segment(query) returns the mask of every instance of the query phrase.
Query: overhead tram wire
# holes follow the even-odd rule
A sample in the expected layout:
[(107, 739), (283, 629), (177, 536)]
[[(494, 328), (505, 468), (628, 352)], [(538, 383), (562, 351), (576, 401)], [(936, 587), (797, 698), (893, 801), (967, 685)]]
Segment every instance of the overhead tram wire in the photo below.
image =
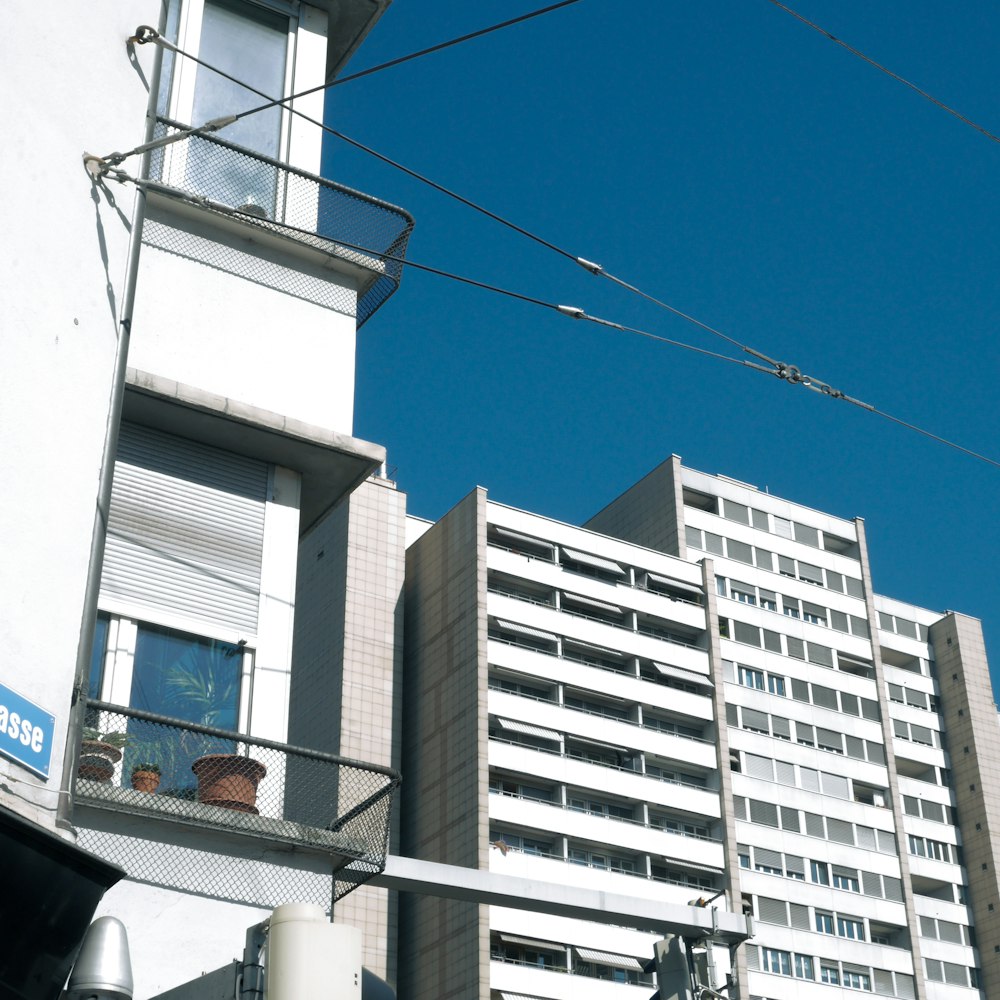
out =
[[(288, 107), (289, 111), (325, 132), (521, 235), (579, 265), (592, 274), (603, 277), (754, 356), (769, 359), (726, 334), (614, 275), (600, 265), (579, 256), (499, 215), (437, 182), (293, 107)], [(187, 52), (165, 39), (153, 27), (141, 26), (130, 40), (142, 44), (153, 42), (266, 99), (268, 103), (243, 114), (250, 114), (282, 103), (223, 70)], [(555, 9), (577, 0), (566, 1), (472, 34), (390, 62), (355, 75), (354, 78), (406, 60), (488, 32)], [(138, 147), (126, 154), (115, 153), (103, 159), (109, 164), (116, 165), (129, 156), (144, 151), (148, 147)], [(216, 123), (211, 121), (200, 129), (186, 130), (170, 138), (171, 142), (198, 133)], [(212, 131), (235, 122), (239, 116), (231, 116), (227, 119), (217, 119), (218, 124)], [(283, 99), (290, 101), (299, 94)], [(326, 86), (335, 86), (338, 80)]]
[(778, 0), (767, 0), (774, 5), (852, 54), (881, 72), (912, 90), (926, 100), (980, 133), (993, 142), (1000, 143), (1000, 137), (951, 107), (910, 81), (886, 67), (821, 26), (805, 17)]
[[(1000, 461), (991, 458), (886, 412), (871, 404), (847, 395), (825, 383), (801, 373), (796, 367), (776, 362), (762, 354), (752, 351), (758, 357), (767, 362), (767, 366), (740, 358), (735, 358), (618, 322), (589, 314), (579, 307), (558, 304), (398, 256), (335, 239), (336, 246), (374, 257), (380, 257), (407, 267), (559, 313), (569, 318), (632, 334), (710, 358), (778, 378), (791, 384), (798, 384), (827, 396), (849, 403), (999, 469)], [(119, 168), (107, 167), (100, 176), (110, 176), (121, 183), (128, 182), (223, 213), (246, 218), (259, 225), (261, 219), (256, 213), (212, 201), (202, 196), (194, 195), (155, 181), (135, 178)], [(280, 223), (283, 229), (313, 238), (315, 234), (306, 229), (286, 223)]]
[[(769, 367), (731, 357), (593, 316), (576, 307), (561, 306), (400, 258), (382, 254), (387, 259), (479, 288), (558, 311), (568, 316), (637, 335), (774, 376), (791, 384), (799, 384), (825, 395), (850, 403), (1000, 469), (1000, 462), (951, 441), (848, 395), (824, 382), (803, 374), (797, 367), (776, 360), (606, 271), (602, 266), (575, 255), (490, 211), (293, 108), (290, 112), (379, 159), (509, 228), (575, 262), (594, 275), (604, 276), (613, 282), (766, 363)], [(88, 168), (95, 175), (116, 174), (120, 179), (140, 183), (115, 167), (126, 158), (167, 142), (216, 130), (247, 116), (326, 88), (328, 84), (278, 101), (227, 73), (185, 52), (163, 38), (152, 27), (140, 26), (129, 42), (155, 42), (266, 99), (268, 103), (239, 115), (214, 120), (206, 124), (136, 148), (124, 154), (115, 153), (103, 158), (85, 155)], [(471, 37), (478, 36), (578, 1), (565, 1), (427, 50), (435, 51)], [(836, 38), (775, 0), (769, 0), (841, 44)], [(394, 65), (424, 53), (415, 53), (384, 65)], [(369, 253), (374, 252), (336, 240), (345, 247)], [(240, 214), (237, 209), (215, 204), (214, 208)]]
[(499, 23), (394, 59), (369, 69), (280, 98), (271, 98), (183, 51), (162, 37), (157, 30), (148, 25), (140, 25), (128, 40), (128, 44), (154, 42), (202, 65), (266, 99), (266, 103), (244, 111), (210, 120), (204, 124), (140, 146), (126, 153), (113, 153), (104, 159), (113, 165), (121, 163), (125, 158), (193, 136), (209, 134), (248, 117), (330, 89), (340, 84), (377, 72), (526, 21), (576, 3), (581, 0), (559, 0), (559, 2), (526, 13)]

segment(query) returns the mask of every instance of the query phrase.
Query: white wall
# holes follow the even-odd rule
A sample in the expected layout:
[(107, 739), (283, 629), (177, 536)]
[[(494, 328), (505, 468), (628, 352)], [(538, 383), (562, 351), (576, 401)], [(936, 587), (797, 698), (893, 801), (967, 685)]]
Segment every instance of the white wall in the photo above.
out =
[(48, 782), (40, 780), (18, 765), (0, 759), (0, 803), (49, 827), (54, 822), (104, 438), (135, 191), (116, 184), (95, 190), (81, 160), (85, 150), (102, 155), (143, 141), (148, 79), (154, 54), (150, 45), (136, 49), (137, 67), (127, 57), (125, 41), (140, 23), (158, 24), (160, 7), (158, 0), (94, 0), (88, 3), (59, 5), (57, 39), (46, 31), (37, 5), (20, 3), (4, 6), (5, 53), (0, 65), (4, 96), (4, 154), (0, 161), (4, 206), (4, 238), (0, 247), (0, 449), (6, 474), (0, 497), (0, 519), (3, 557), (0, 578), (0, 680), (57, 717)]
[[(347, 280), (342, 281), (345, 312), (335, 311), (272, 288), (147, 246), (141, 257), (138, 299), (130, 362), (133, 367), (324, 428), (350, 434), (353, 426), (356, 293)], [(207, 226), (201, 230), (209, 237), (220, 235)], [(269, 277), (262, 267), (261, 282)]]

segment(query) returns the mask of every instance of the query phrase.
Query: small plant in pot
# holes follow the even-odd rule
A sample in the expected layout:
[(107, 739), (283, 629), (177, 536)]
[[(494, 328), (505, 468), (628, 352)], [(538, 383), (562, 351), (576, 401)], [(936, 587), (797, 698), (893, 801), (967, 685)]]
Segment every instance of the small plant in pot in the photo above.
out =
[(131, 774), (131, 781), (133, 789), (141, 792), (152, 793), (156, 791), (161, 779), (161, 770), (158, 764), (150, 762), (140, 762), (133, 766)]
[(114, 765), (121, 760), (123, 748), (127, 745), (129, 738), (127, 734), (122, 732), (109, 732), (101, 734), (95, 727), (84, 727), (78, 769), (78, 777), (99, 782), (109, 782), (114, 772)]

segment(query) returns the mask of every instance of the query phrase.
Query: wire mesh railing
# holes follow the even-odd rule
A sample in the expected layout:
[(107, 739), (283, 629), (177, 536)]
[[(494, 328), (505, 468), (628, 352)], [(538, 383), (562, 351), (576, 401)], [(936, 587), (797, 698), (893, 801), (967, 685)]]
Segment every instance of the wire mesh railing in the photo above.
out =
[[(150, 178), (199, 202), (212, 211), (231, 211), (253, 225), (327, 255), (347, 260), (371, 273), (370, 283), (363, 283), (357, 303), (358, 327), (398, 288), (413, 220), (404, 209), (211, 135), (192, 135), (154, 151), (150, 164)], [(165, 249), (184, 254), (205, 253), (193, 240), (185, 241), (179, 230)], [(159, 117), (155, 137), (163, 137), (187, 129), (183, 124)], [(257, 266), (259, 280), (266, 280), (276, 265), (261, 257)], [(304, 274), (295, 293), (311, 299), (309, 278)], [(214, 259), (206, 262), (229, 269)]]
[(123, 867), (132, 879), (226, 899), (272, 907), (290, 899), (318, 902), (327, 907), (385, 868), (392, 798), (400, 777), (391, 769), (98, 701), (87, 701), (89, 729), (83, 732), (74, 789), (74, 817), (83, 846)]

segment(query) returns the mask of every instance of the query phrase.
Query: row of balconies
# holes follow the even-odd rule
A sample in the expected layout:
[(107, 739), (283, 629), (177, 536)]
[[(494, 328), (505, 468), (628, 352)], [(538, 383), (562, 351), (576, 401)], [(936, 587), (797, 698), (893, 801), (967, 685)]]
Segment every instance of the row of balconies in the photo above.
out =
[(614, 698), (585, 689), (537, 678), (526, 678), (521, 674), (490, 667), (489, 689), (538, 703), (668, 734), (701, 743), (714, 743), (714, 727), (703, 720), (623, 698)]

